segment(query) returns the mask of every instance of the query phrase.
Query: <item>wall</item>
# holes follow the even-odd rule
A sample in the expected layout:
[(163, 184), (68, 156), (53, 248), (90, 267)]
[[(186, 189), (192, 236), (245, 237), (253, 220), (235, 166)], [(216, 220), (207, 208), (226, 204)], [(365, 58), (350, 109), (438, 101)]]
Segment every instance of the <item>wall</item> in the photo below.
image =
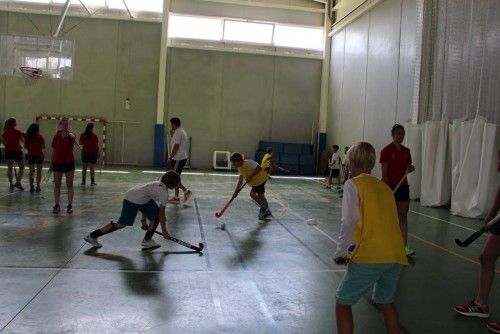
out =
[[(192, 167), (205, 168), (212, 166), (212, 151), (217, 150), (237, 150), (252, 157), (260, 139), (310, 143), (312, 123), (318, 120), (321, 71), (321, 60), (240, 54), (175, 48), (168, 51), (165, 123), (170, 117), (179, 116), (193, 141), (192, 154)], [(122, 144), (122, 123), (112, 123), (108, 131), (108, 161), (121, 162), (124, 144), (124, 162), (152, 165), (154, 124), (156, 120), (156, 108), (161, 24), (94, 19), (67, 18), (64, 30), (69, 32), (64, 37), (75, 41), (74, 80), (69, 82), (41, 80), (34, 86), (26, 87), (22, 78), (12, 77), (0, 77), (0, 122), (9, 116), (17, 117), (20, 129), (25, 129), (37, 114), (89, 115), (105, 117), (109, 120), (135, 122), (125, 126), (125, 139)], [(27, 34), (40, 34), (25, 15), (0, 12), (0, 32)], [(50, 25), (55, 25), (56, 17), (28, 14), (42, 34), (48, 34)], [(42, 129), (49, 138), (56, 126), (52, 123), (42, 123)], [(124, 102), (127, 97), (131, 100), (132, 108), (126, 112)], [(78, 132), (85, 124), (74, 122), (73, 126)]]
[[(330, 79), (330, 89), (327, 126), (327, 136), (329, 145), (349, 146), (353, 142), (364, 140), (373, 144), (378, 153), (390, 140), (390, 129), (395, 122), (403, 123), (410, 120), (412, 111), (416, 24), (416, 3), (410, 0), (386, 0), (332, 36)], [(374, 173), (380, 174), (378, 163)]]
[(253, 55), (197, 50), (169, 49), (169, 72), (167, 90), (168, 99), (167, 106), (168, 118), (176, 116), (180, 118), (192, 139), (192, 161), (195, 166), (211, 165), (213, 150), (239, 151), (252, 158), (260, 139), (293, 142), (310, 143), (312, 122), (317, 123), (319, 112), (319, 103), (321, 68), (321, 61), (305, 59)]
[[(73, 81), (39, 80), (35, 86), (26, 86), (23, 78), (13, 77), (0, 77), (4, 85), (1, 92), (6, 98), (0, 105), (1, 122), (7, 117), (16, 117), (19, 128), (25, 130), (38, 114), (90, 115), (104, 117), (110, 120), (125, 120), (139, 124), (126, 130), (125, 147), (125, 161), (143, 164), (150, 164), (152, 160), (153, 146), (153, 133), (155, 117), (158, 74), (160, 25), (152, 23), (130, 22), (110, 20), (67, 18), (63, 30), (68, 31), (63, 38), (75, 40)], [(0, 32), (23, 34), (49, 34), (50, 26), (55, 24), (57, 17), (0, 13)], [(111, 123), (108, 129), (108, 161), (121, 161), (122, 125)], [(55, 127), (54, 122), (42, 121), (41, 128), (47, 138), (51, 137)], [(127, 96), (132, 100), (132, 110), (126, 111), (124, 107), (124, 101)], [(84, 122), (72, 122), (75, 132), (82, 131)], [(28, 21), (29, 16), (40, 32)], [(143, 130), (140, 134), (137, 129)]]

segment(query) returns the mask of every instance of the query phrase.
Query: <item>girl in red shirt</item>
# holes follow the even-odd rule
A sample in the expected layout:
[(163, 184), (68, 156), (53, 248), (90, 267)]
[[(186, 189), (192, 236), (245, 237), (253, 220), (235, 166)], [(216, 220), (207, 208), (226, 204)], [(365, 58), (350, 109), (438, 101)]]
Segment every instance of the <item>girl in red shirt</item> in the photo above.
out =
[(59, 124), (59, 129), (53, 138), (52, 143), (53, 152), (52, 159), (52, 169), (54, 173), (54, 183), (55, 181), (54, 194), (55, 204), (53, 210), (54, 214), (60, 213), (60, 193), (63, 173), (66, 178), (66, 182), (68, 198), (67, 213), (73, 213), (72, 202), (74, 193), (73, 188), (73, 181), (75, 168), (73, 152), (73, 147), (75, 143), (75, 135), (70, 131), (69, 121), (64, 117)]
[(99, 141), (97, 135), (92, 131), (94, 127), (94, 123), (88, 123), (85, 129), (84, 133), (80, 134), (79, 143), (82, 147), (81, 159), (82, 161), (82, 180), (81, 185), (85, 185), (86, 179), (86, 173), (88, 168), (90, 168), (91, 186), (95, 186), (95, 164), (97, 163), (98, 153), (98, 143)]
[[(2, 137), (5, 148), (5, 158), (8, 164), (8, 177), (10, 185), (9, 191), (13, 191), (14, 187), (20, 190), (24, 190), (21, 184), (22, 177), (24, 172), (24, 164), (23, 159), (22, 144), (24, 141), (24, 134), (16, 128), (16, 119), (10, 118), (5, 121)], [(16, 176), (16, 181), (13, 185), (13, 174), (14, 162), (16, 162), (19, 167), (19, 172)]]
[(409, 208), (409, 186), (405, 174), (413, 172), (415, 168), (412, 164), (411, 154), (408, 148), (402, 145), (405, 135), (405, 129), (401, 124), (396, 124), (392, 127), (391, 134), (393, 141), (388, 145), (382, 149), (380, 156), (380, 162), (382, 166), (382, 180), (393, 189), (394, 189), (402, 178), (405, 177), (404, 181), (394, 194), (397, 208), (399, 221), (405, 246), (406, 255), (412, 255), (416, 252), (407, 244), (407, 216)]
[[(37, 193), (41, 191), (40, 186), (42, 170), (42, 166), (44, 158), (43, 150), (45, 149), (45, 141), (43, 136), (39, 132), (39, 123), (32, 123), (28, 129), (26, 133), (25, 143), (28, 152), (27, 157), (29, 168), (29, 172), (30, 192), (32, 193), (36, 191)], [(34, 184), (34, 178), (35, 166), (36, 168), (36, 190)]]

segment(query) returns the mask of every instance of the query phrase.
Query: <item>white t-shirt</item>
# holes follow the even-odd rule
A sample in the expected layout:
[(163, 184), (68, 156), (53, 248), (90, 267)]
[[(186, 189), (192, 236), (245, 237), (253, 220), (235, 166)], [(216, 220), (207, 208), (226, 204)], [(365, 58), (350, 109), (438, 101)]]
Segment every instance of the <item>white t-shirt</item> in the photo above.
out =
[(340, 169), (340, 158), (338, 154), (339, 153), (333, 153), (331, 159), (330, 157), (329, 163), (330, 169)]
[(161, 203), (159, 204), (165, 206), (168, 200), (168, 189), (165, 184), (160, 181), (153, 181), (151, 182), (145, 183), (137, 185), (130, 189), (125, 193), (124, 199), (129, 201), (135, 204), (145, 204), (151, 200)]
[(179, 146), (178, 150), (174, 156), (172, 156), (172, 160), (184, 160), (188, 158), (188, 139), (186, 131), (180, 126), (174, 132), (171, 142), (171, 150), (173, 150), (174, 145), (178, 144)]
[(253, 170), (255, 170), (259, 165), (256, 161), (252, 160), (244, 160), (243, 165)]

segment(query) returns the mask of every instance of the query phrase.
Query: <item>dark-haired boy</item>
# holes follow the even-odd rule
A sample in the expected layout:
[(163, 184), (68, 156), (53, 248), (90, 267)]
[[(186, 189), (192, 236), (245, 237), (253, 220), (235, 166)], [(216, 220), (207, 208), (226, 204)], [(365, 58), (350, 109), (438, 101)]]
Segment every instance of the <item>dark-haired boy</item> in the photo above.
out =
[[(165, 207), (168, 200), (168, 189), (173, 189), (178, 186), (181, 180), (179, 175), (173, 171), (168, 171), (162, 177), (160, 181), (156, 181), (139, 184), (131, 188), (125, 194), (121, 214), (117, 223), (111, 222), (85, 236), (83, 239), (98, 249), (103, 246), (97, 240), (99, 237), (123, 228), (127, 226), (132, 226), (139, 210), (150, 222), (142, 244), (142, 249), (154, 249), (161, 246), (151, 239), (159, 223), (161, 225), (162, 233), (166, 239), (169, 235), (166, 225)], [(159, 208), (156, 202), (160, 203)]]

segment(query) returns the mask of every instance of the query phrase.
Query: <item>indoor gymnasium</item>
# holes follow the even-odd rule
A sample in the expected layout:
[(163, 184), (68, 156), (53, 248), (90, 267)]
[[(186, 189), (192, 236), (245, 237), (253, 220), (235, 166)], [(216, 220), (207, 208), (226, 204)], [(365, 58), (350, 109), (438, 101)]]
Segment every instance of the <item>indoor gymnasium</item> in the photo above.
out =
[(496, 0), (0, 0), (0, 333), (336, 333), (475, 334), (500, 333), (500, 97), (500, 2)]

